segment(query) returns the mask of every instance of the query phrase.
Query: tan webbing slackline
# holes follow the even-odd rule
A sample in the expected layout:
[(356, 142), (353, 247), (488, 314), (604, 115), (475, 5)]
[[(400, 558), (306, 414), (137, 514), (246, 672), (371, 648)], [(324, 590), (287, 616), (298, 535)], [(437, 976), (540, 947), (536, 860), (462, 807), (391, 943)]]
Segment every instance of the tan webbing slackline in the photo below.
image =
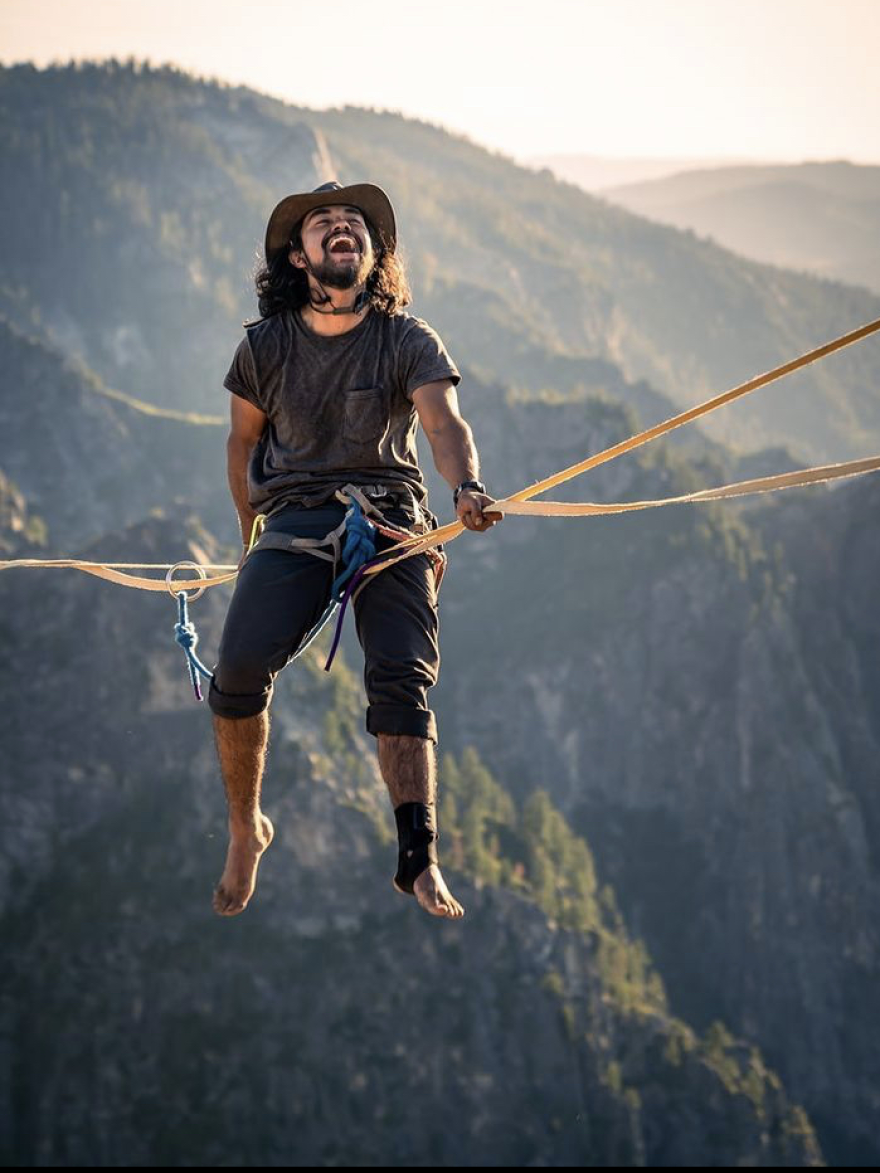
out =
[[(674, 497), (642, 502), (600, 504), (584, 503), (532, 502), (532, 498), (602, 464), (614, 459), (880, 330), (880, 318), (731, 389), (491, 505), (486, 512), (565, 516), (594, 516), (689, 502), (699, 502), (773, 491), (863, 475), (880, 469), (880, 456), (871, 457), (742, 482)], [(104, 564), (70, 559), (52, 560), (21, 559), (0, 562), (0, 570), (15, 567), (65, 567), (74, 568), (130, 587), (164, 591), (170, 589), (165, 580), (120, 573), (127, 570), (170, 571), (170, 564)], [(458, 520), (424, 535), (409, 537), (388, 550), (382, 562), (364, 568), (364, 575), (374, 574), (400, 560), (423, 552), (457, 537), (465, 528)], [(217, 576), (173, 583), (175, 590), (193, 590), (232, 581), (237, 575), (237, 566), (206, 564), (200, 570), (221, 572)]]
[[(142, 577), (120, 572), (127, 570), (148, 570), (168, 572), (175, 564), (134, 564), (126, 563), (106, 564), (70, 559), (46, 560), (21, 559), (0, 562), (0, 570), (14, 567), (29, 568), (73, 568), (121, 585), (138, 589), (168, 592), (169, 587), (165, 579)], [(212, 577), (174, 581), (174, 589), (188, 591), (219, 585), (234, 580), (237, 576), (237, 566), (233, 564), (201, 564), (201, 569), (207, 571), (211, 570), (225, 572)]]
[(661, 499), (622, 503), (572, 503), (548, 501), (520, 501), (513, 499), (491, 505), (486, 512), (500, 511), (511, 514), (551, 516), (591, 516), (613, 514), (687, 502), (700, 502), (768, 492), (856, 476), (880, 469), (880, 456), (833, 465), (824, 466), (740, 482), (724, 486)]
[[(856, 342), (880, 330), (879, 318), (805, 354), (706, 401), (510, 496), (491, 505), (485, 512), (507, 512), (540, 513), (539, 502), (519, 511), (514, 506), (645, 444), (832, 353)], [(787, 484), (776, 484), (743, 488), (748, 482), (646, 504), (636, 503), (636, 508), (741, 495), (748, 492), (759, 492), (851, 476), (862, 475), (875, 469), (880, 458), (868, 458), (869, 468), (863, 459), (821, 469), (810, 469), (784, 475), (789, 478)], [(457, 521), (439, 528), (424, 539), (413, 539), (399, 546), (404, 552), (391, 559), (389, 563), (420, 553), (431, 546), (453, 540), (466, 528)], [(622, 512), (626, 507), (609, 505), (596, 507), (586, 504), (580, 515)], [(384, 564), (365, 568), (365, 575), (385, 568)], [(563, 506), (556, 515), (572, 515), (571, 507)], [(827, 475), (830, 468), (836, 469), (835, 476)], [(780, 478), (764, 478), (765, 482)], [(704, 495), (708, 492), (714, 495), (710, 498)]]

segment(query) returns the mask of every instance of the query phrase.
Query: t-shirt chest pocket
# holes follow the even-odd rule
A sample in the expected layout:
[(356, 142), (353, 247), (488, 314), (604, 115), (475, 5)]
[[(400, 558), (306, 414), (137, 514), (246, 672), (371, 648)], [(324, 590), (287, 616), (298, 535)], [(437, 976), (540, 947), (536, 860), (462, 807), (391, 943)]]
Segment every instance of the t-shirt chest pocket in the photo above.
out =
[(355, 444), (377, 444), (387, 432), (390, 422), (390, 414), (384, 389), (379, 387), (348, 391), (344, 393), (343, 421), (343, 434), (347, 442)]

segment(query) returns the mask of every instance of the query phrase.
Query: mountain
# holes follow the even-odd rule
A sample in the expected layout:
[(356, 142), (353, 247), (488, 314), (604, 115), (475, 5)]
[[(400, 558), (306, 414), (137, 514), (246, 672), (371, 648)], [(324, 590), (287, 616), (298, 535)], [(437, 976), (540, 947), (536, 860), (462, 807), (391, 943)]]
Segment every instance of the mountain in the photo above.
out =
[[(662, 985), (639, 942), (630, 942), (609, 887), (599, 891), (588, 848), (574, 838), (545, 796), (537, 796), (520, 816), (472, 752), (444, 763), (445, 829), (456, 888), (468, 907), (467, 924), (438, 925), (391, 891), (392, 818), (360, 720), (361, 689), (343, 660), (328, 678), (313, 651), (278, 684), (266, 802), (279, 832), (246, 919), (221, 921), (209, 912), (210, 885), (222, 861), (225, 816), (205, 711), (194, 702), (167, 622), (172, 600), (112, 589), (96, 607), (93, 582), (56, 576), (46, 582), (28, 627), (2, 620), (5, 667), (0, 689), (5, 713), (39, 713), (39, 725), (21, 722), (4, 737), (7, 778), (0, 898), (6, 964), (0, 1008), (0, 1084), (4, 1091), (0, 1149), (5, 1164), (162, 1165), (679, 1164), (694, 1152), (712, 1152), (724, 1164), (816, 1165), (822, 1161), (812, 1128), (753, 1046), (738, 1042), (717, 1022), (702, 1037), (667, 1013)], [(210, 534), (153, 518), (81, 551), (88, 558), (108, 558), (122, 545), (136, 558), (155, 562), (182, 535), (192, 558), (217, 557)], [(4, 617), (29, 610), (30, 581), (13, 570), (0, 581)], [(198, 621), (205, 641), (215, 646), (226, 602), (216, 590), (198, 605)], [(421, 1099), (444, 1108), (439, 1112), (412, 1113)], [(488, 831), (506, 834), (507, 852), (492, 843)]]
[(47, 528), (42, 538), (63, 556), (77, 545), (118, 526), (141, 519), (156, 505), (186, 512), (188, 499), (198, 498), (202, 518), (218, 526), (231, 512), (225, 498), (225, 419), (156, 408), (108, 388), (82, 362), (69, 360), (39, 336), (27, 335), (0, 316), (0, 363), (5, 373), (4, 390), (0, 397), (1, 469), (21, 493), (30, 510), (36, 510)]
[[(0, 880), (4, 933), (15, 966), (8, 979), (4, 1036), (17, 1096), (3, 1155), (11, 1161), (206, 1161), (247, 1148), (266, 1162), (350, 1159), (352, 1151), (403, 1164), (424, 1160), (419, 1138), (400, 1140), (391, 1121), (359, 1115), (353, 1093), (368, 1086), (381, 1104), (395, 1095), (376, 1064), (375, 1043), (347, 1018), (365, 997), (379, 1007), (383, 953), (398, 954), (401, 929), (385, 928), (378, 846), (389, 837), (372, 753), (359, 729), (363, 697), (344, 663), (326, 678), (315, 659), (285, 677), (276, 703), (267, 802), (291, 858), (280, 877), (266, 869), (258, 896), (272, 911), (246, 952), (262, 958), (261, 1004), (278, 1006), (292, 982), (301, 1004), (325, 1007), (316, 1017), (348, 1042), (349, 1060), (338, 1077), (321, 1064), (329, 1043), (321, 1031), (280, 1032), (312, 1076), (270, 1060), (271, 1081), (298, 1089), (289, 1099), (268, 1098), (277, 1127), (231, 1135), (204, 1101), (207, 1061), (262, 1071), (261, 1030), (253, 1024), (253, 1041), (217, 1045), (208, 1005), (234, 1013), (249, 978), (230, 975), (222, 938), (204, 926), (223, 806), (209, 743), (197, 724), (181, 656), (170, 637), (171, 600), (112, 589), (45, 571), (38, 612), (26, 628), (4, 624), (7, 777), (21, 793), (1, 856), (8, 865)], [(455, 1032), (441, 1013), (434, 1082), (470, 1117), (478, 1095), (483, 1125), (455, 1141), (431, 1133), (432, 1149), (458, 1164), (500, 1144), (511, 1160), (672, 1163), (706, 1151), (726, 1162), (816, 1163), (820, 1150), (806, 1115), (792, 1104), (753, 1043), (736, 1040), (713, 1018), (700, 1034), (668, 1015), (661, 981), (626, 935), (611, 888), (593, 880), (590, 859), (533, 791), (545, 768), (539, 757), (531, 786), (519, 769), (521, 816), (464, 747), (460, 765), (443, 762), (443, 836), (476, 933), (493, 950), (488, 989), (478, 953), (472, 975), (462, 969), (463, 942), (448, 954), (425, 941), (437, 988), (405, 987), (425, 1000), (423, 1021), (456, 990), (455, 1016), (496, 1022), (494, 1005), (510, 1004), (506, 986), (541, 991), (550, 1019), (532, 1039), (528, 1062), (498, 1051), (500, 1019), (487, 1035)], [(180, 556), (215, 562), (223, 552), (194, 520), (176, 518), (108, 533), (84, 557), (158, 562)], [(135, 411), (134, 426), (116, 439), (116, 459), (134, 470), (182, 447), (150, 429), (151, 417)], [(215, 591), (193, 609), (205, 657), (216, 646), (226, 602)], [(110, 1067), (72, 1081), (68, 1074), (85, 1032), (97, 1034)], [(28, 614), (33, 585), (23, 572), (10, 571), (0, 581), (5, 616)], [(113, 1085), (101, 1094), (114, 1133), (82, 1128), (87, 1090), (107, 1077)], [(596, 441), (628, 427), (627, 411), (595, 401), (587, 405)], [(315, 850), (331, 823), (347, 845), (347, 869), (331, 884), (325, 855)], [(367, 955), (378, 985), (326, 994), (326, 966), (359, 975)], [(330, 1142), (322, 1109), (312, 1107), (316, 1095), (353, 1110)], [(55, 405), (71, 436), (89, 407), (70, 393)], [(584, 411), (562, 403), (549, 415), (568, 430)], [(67, 1122), (55, 1136), (41, 1133), (38, 1120), (62, 1111)], [(174, 1111), (156, 1116), (161, 1088), (179, 1088)], [(535, 856), (535, 818), (549, 835), (550, 855)], [(503, 1097), (486, 1102), (496, 1066), (505, 1068)], [(198, 1005), (187, 992), (194, 963), (202, 975)], [(299, 1120), (294, 1159), (283, 1138), (290, 1120)], [(192, 826), (213, 849), (209, 857), (193, 852)], [(393, 1000), (378, 1019), (393, 1036)], [(640, 457), (651, 492), (656, 490), (649, 457)], [(533, 1022), (534, 1002), (509, 1014)], [(203, 975), (213, 969), (228, 976), (215, 988)], [(186, 437), (193, 426), (183, 419), (167, 423)], [(40, 713), (39, 729), (14, 714)], [(283, 777), (288, 791), (281, 800), (270, 795)], [(629, 488), (618, 471), (607, 490)], [(527, 433), (528, 415), (505, 435)], [(23, 353), (45, 361), (42, 350), (28, 343)], [(520, 1093), (510, 1065), (524, 1070)], [(489, 945), (503, 927), (505, 947)], [(139, 756), (144, 744), (162, 752)]]
[(735, 167), (729, 166), (691, 170), (641, 182), (610, 185), (601, 195), (615, 203), (658, 222), (690, 230), (755, 261), (798, 270), (880, 292), (880, 166), (858, 165), (841, 160), (787, 165)]
[[(214, 924), (206, 901), (222, 856), (222, 804), (208, 727), (196, 728), (182, 656), (171, 637), (173, 603), (58, 572), (0, 571), (5, 713), (4, 941), (14, 962), (4, 992), (0, 1079), (10, 1106), (4, 1156), (28, 1162), (373, 1161), (555, 1163), (876, 1163), (877, 944), (875, 615), (871, 597), (877, 482), (582, 522), (510, 518), (487, 535), (454, 541), (440, 600), (444, 668), (435, 696), (444, 752), (443, 847), (469, 910), (460, 927), (398, 921), (388, 882), (389, 828), (353, 669), (339, 663), (328, 678), (312, 658), (281, 678), (266, 800), (283, 831), (267, 860), (256, 903), (239, 922)], [(735, 341), (758, 348), (731, 383), (872, 316), (862, 292), (757, 265), (589, 197), (425, 125), (357, 109), (311, 112), (176, 72), (115, 65), (1, 71), (4, 206), (2, 452), (13, 534), (38, 517), (52, 553), (162, 562), (189, 556), (224, 561), (237, 538), (221, 455), (226, 412), (222, 375), (253, 302), (243, 270), (279, 193), (328, 177), (380, 179), (394, 197), (420, 312), (440, 330), (464, 373), (460, 394), (493, 493), (510, 492), (671, 413), (683, 392), (669, 372), (730, 363)], [(813, 368), (797, 411), (783, 410), (779, 386), (754, 399), (754, 432), (773, 449), (732, 449), (694, 429), (608, 465), (564, 492), (597, 500), (666, 496), (794, 462), (843, 442), (870, 450), (876, 343), (868, 342)], [(398, 1126), (391, 1108), (413, 1084), (457, 1108), (456, 1131), (433, 1124), (427, 1141)], [(228, 593), (220, 589), (193, 606), (205, 659), (216, 649)], [(53, 252), (35, 232), (40, 206), (69, 215), (64, 247)], [(433, 509), (450, 517), (449, 491), (431, 476)], [(687, 297), (687, 330), (673, 306), (677, 290)]]
[[(598, 358), (615, 364), (629, 382), (645, 381), (680, 406), (740, 382), (880, 315), (880, 298), (857, 289), (749, 262), (691, 234), (665, 228), (426, 124), (358, 108), (318, 111), (289, 106), (241, 88), (194, 81), (178, 71), (109, 63), (40, 69), (20, 65), (0, 70), (1, 248), (5, 261), (0, 310), (27, 333), (35, 327), (86, 363), (109, 386), (160, 406), (212, 414), (227, 399), (221, 383), (240, 333), (239, 322), (255, 313), (250, 275), (270, 211), (282, 193), (311, 188), (333, 173), (346, 181), (366, 177), (382, 182), (393, 197), (403, 246), (418, 296), (414, 311), (429, 315), (452, 349), (479, 374), (528, 391), (541, 390), (540, 354), (575, 366)], [(880, 400), (873, 392), (880, 364), (876, 338), (803, 372), (706, 423), (710, 435), (745, 449), (788, 445), (804, 461), (841, 459), (880, 450)]]
[(589, 155), (581, 153), (559, 153), (548, 155), (527, 157), (522, 160), (523, 166), (548, 169), (560, 179), (596, 194), (607, 188), (640, 183), (669, 176), (685, 170), (694, 170), (752, 162), (746, 159), (728, 159), (689, 157), (622, 157)]
[[(880, 556), (875, 523), (880, 483), (874, 478), (833, 491), (798, 491), (743, 511), (687, 505), (629, 517), (503, 523), (480, 548), (467, 534), (450, 549), (452, 597), (444, 614), (444, 675), (437, 705), (440, 730), (452, 745), (473, 742), (515, 796), (527, 794), (536, 774), (580, 832), (586, 834), (617, 891), (627, 919), (648, 943), (676, 1012), (702, 1026), (719, 1016), (736, 1032), (754, 1038), (806, 1106), (831, 1161), (872, 1153), (876, 1046), (863, 1035), (880, 1010), (874, 982), (880, 951), (872, 910), (880, 894), (875, 848), (878, 822), (876, 623), (866, 599)], [(570, 406), (526, 405), (507, 437), (532, 438), (540, 420), (549, 465), (563, 467), (590, 427)], [(591, 498), (640, 499), (679, 493), (704, 480), (687, 463), (649, 457)], [(588, 442), (587, 450), (614, 442), (627, 432), (609, 413)]]

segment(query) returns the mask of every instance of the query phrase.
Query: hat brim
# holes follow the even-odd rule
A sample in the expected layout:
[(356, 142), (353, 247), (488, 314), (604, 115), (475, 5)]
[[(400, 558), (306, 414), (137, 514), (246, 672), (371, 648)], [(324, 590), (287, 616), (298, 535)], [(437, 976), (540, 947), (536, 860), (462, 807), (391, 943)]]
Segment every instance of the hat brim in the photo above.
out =
[(287, 248), (294, 227), (309, 212), (320, 207), (346, 204), (359, 208), (379, 235), (385, 248), (393, 254), (396, 246), (396, 224), (393, 209), (388, 197), (383, 190), (373, 184), (357, 184), (332, 190), (289, 195), (279, 202), (270, 216), (266, 231), (265, 252), (267, 263), (271, 261), (278, 252)]

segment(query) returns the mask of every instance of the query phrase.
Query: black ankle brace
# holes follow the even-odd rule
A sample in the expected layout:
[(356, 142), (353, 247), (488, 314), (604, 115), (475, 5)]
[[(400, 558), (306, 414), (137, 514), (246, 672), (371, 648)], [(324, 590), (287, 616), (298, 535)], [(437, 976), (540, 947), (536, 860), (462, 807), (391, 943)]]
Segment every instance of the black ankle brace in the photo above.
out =
[(405, 803), (395, 809), (399, 846), (398, 869), (393, 883), (399, 891), (412, 894), (415, 880), (432, 864), (439, 863), (436, 844), (439, 837), (436, 827), (435, 804)]

